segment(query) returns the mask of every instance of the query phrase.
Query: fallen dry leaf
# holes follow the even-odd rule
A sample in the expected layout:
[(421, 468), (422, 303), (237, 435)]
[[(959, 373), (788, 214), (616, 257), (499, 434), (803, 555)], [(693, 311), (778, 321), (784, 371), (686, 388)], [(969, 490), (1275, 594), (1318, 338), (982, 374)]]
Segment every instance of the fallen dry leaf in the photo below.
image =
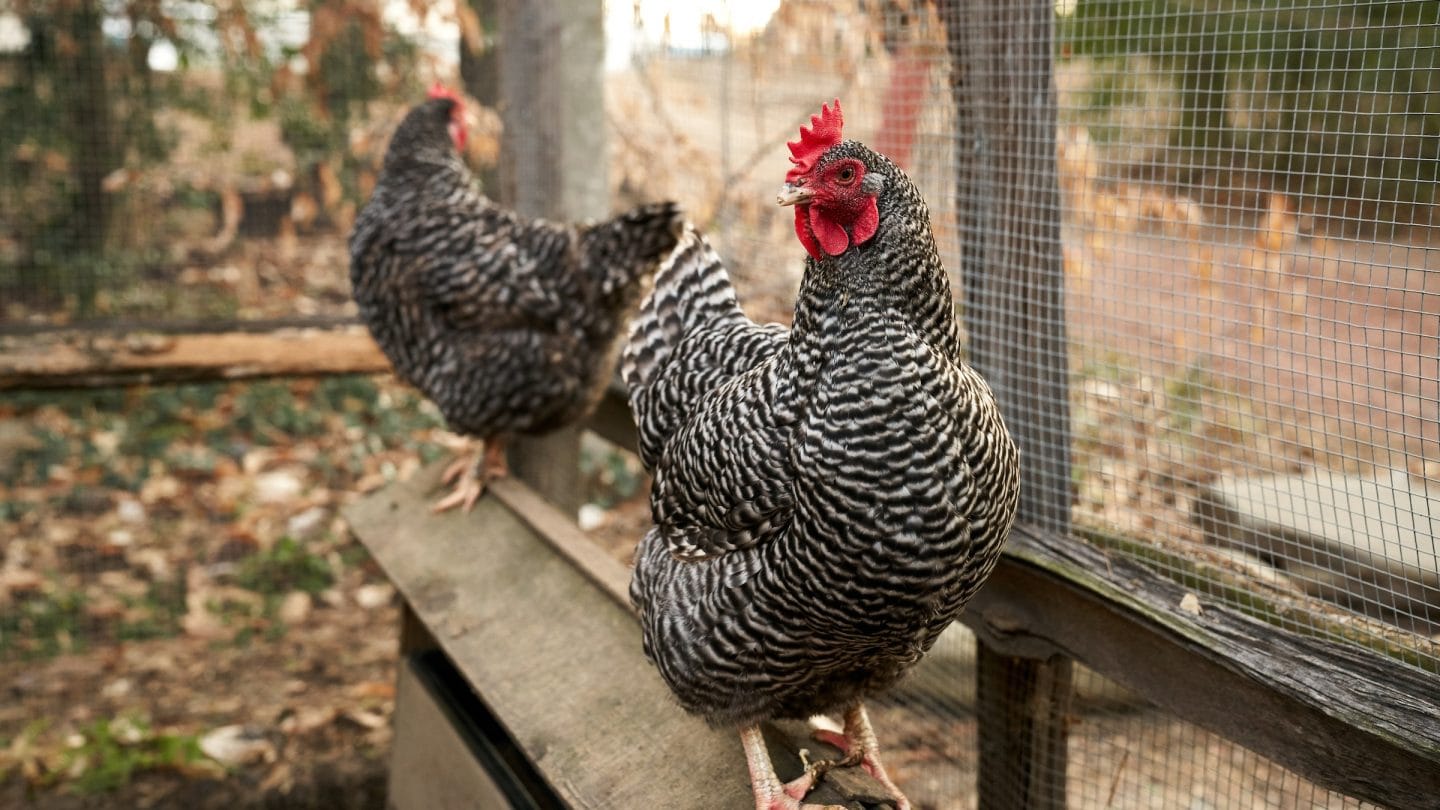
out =
[(310, 616), (313, 605), (313, 599), (310, 594), (303, 591), (292, 591), (284, 597), (277, 612), (278, 618), (287, 625), (295, 625), (303, 622)]
[(199, 747), (205, 755), (222, 764), (233, 767), (261, 762), (275, 761), (277, 754), (274, 746), (262, 731), (241, 725), (227, 725), (215, 729), (202, 736), (199, 741)]

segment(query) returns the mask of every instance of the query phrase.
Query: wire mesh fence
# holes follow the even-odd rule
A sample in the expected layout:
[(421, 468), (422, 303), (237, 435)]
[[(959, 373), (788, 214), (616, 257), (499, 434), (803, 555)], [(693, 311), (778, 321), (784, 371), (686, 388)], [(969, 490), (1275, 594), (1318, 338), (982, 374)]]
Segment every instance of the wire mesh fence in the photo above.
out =
[[(1437, 6), (1422, 4), (1078, 2), (1053, 9), (1055, 128), (984, 143), (997, 129), (967, 125), (965, 115), (1006, 116), (1003, 65), (987, 76), (965, 53), (1004, 48), (1010, 76), (1045, 83), (1044, 61), (1026, 61), (1044, 42), (1027, 40), (1020, 11), (983, 18), (949, 3), (781, 3), (773, 18), (748, 33), (725, 27), (727, 6), (714, 19), (732, 37), (708, 56), (677, 44), (674, 26), (649, 28), (651, 47), (611, 84), (617, 172), (632, 184), (642, 171), (659, 194), (678, 194), (719, 236), (752, 315), (783, 317), (803, 259), (768, 193), (785, 171), (779, 144), (818, 99), (843, 98), (848, 134), (893, 156), (920, 183), (967, 322), (980, 331), (1032, 307), (1039, 289), (1004, 285), (977, 294), (966, 251), (997, 224), (973, 220), (978, 200), (1034, 197), (1051, 181), (1030, 156), (1053, 148), (1060, 201), (1058, 233), (1047, 243), (1041, 221), (1015, 227), (1041, 236), (981, 256), (984, 274), (1009, 275), (1038, 255), (1054, 255), (1063, 275), (1066, 397), (1009, 399), (1011, 429), (1069, 408), (1068, 468), (1026, 480), (1066, 510), (1037, 520), (1187, 584), (1198, 596), (1293, 631), (1370, 646), (1432, 674), (1440, 672), (1435, 639), (1440, 438), (1440, 313), (1431, 218), (1439, 132), (1433, 93)], [(1123, 711), (1088, 714), (1071, 729), (1068, 799), (1075, 806), (1353, 806), (1357, 802), (1309, 784), (1261, 757), (1138, 702)], [(921, 802), (973, 807), (973, 762), (916, 743), (895, 756), (918, 762), (906, 785), (946, 784)], [(900, 691), (886, 708), (900, 735), (970, 714), (968, 707), (923, 691)], [(986, 372), (999, 391), (1018, 367), (1003, 356), (1036, 351), (1023, 342), (1000, 345)], [(675, 142), (693, 151), (659, 169), (642, 160), (644, 148)], [(968, 165), (977, 154), (1010, 170), (977, 173)], [(955, 672), (951, 689), (974, 675)]]
[(343, 237), (374, 181), (389, 125), (439, 62), (453, 71), (459, 52), (454, 42), (429, 42), (435, 18), (423, 2), (404, 10), (362, 2), (223, 4), (66, 1), (10, 4), (0, 14), (0, 278), (0, 325), (155, 324), (351, 316)]
[[(823, 100), (843, 99), (848, 134), (891, 156), (920, 184), (983, 370), (1007, 397), (1011, 426), (1062, 423), (1031, 445), (1067, 462), (1029, 475), (1030, 496), (1062, 508), (1029, 513), (1031, 522), (1145, 564), (1203, 597), (1291, 631), (1372, 647), (1402, 666), (1440, 676), (1440, 272), (1433, 221), (1440, 156), (1440, 4), (1301, 0), (1063, 0), (1042, 25), (1003, 9), (984, 19), (960, 4), (898, 0), (792, 0), (671, 4), (641, 1), (607, 6), (606, 112), (612, 209), (657, 198), (678, 198), (726, 257), (751, 317), (786, 321), (803, 265), (788, 211), (771, 203), (788, 166), (784, 144)], [(389, 129), (432, 78), (458, 81), (483, 98), (482, 45), (499, 32), (489, 3), (135, 4), (72, 2), (0, 10), (0, 317), (5, 326), (350, 315), (344, 236), (373, 183)], [(183, 574), (148, 572), (153, 593), (106, 593), (106, 566), (129, 561), (131, 496), (96, 496), (109, 486), (173, 509), (178, 495), (155, 489), (247, 463), (247, 453), (193, 443), (153, 458), (144, 449), (168, 430), (215, 430), (205, 412), (218, 395), (187, 391), (138, 404), (163, 416), (132, 431), (121, 404), (0, 403), (41, 429), (7, 444), (4, 620), (0, 658), (47, 655), (70, 648), (50, 627), (103, 642), (177, 631), (186, 612)], [(1052, 774), (1073, 807), (1360, 806), (1081, 670), (1077, 678), (1066, 774)], [(925, 808), (975, 807), (973, 643), (958, 629), (875, 716), (901, 782)], [(250, 540), (225, 522), (289, 524), (326, 503), (306, 501), (246, 513), (218, 485), (211, 527), (190, 529), (198, 560), (214, 562)], [(1051, 319), (1067, 338), (1059, 348), (1000, 342), (1041, 292), (1010, 277), (1052, 260), (1064, 294)], [(89, 458), (60, 506), (95, 523), (79, 539), (46, 537), (28, 487), (53, 484), (52, 459)], [(290, 394), (273, 391), (223, 405), (268, 436), (312, 430)], [(1027, 351), (1066, 373), (1060, 395), (1024, 398), (1009, 388)], [(1004, 120), (1017, 75), (1023, 88), (1054, 88), (1054, 126)], [(389, 395), (366, 386), (302, 392), (333, 403), (341, 429), (371, 429), (351, 418)], [(366, 445), (395, 465), (436, 424), (425, 412)], [(997, 198), (1032, 217), (1014, 241), (980, 250), (1001, 225), (979, 215)], [(53, 597), (46, 578), (102, 592), (120, 624)], [(499, 132), (486, 117), (468, 147), (482, 179), (498, 160)], [(138, 456), (92, 482), (98, 464), (133, 437)], [(276, 487), (308, 461), (259, 459)], [(81, 412), (112, 420), (98, 432), (73, 433)], [(189, 465), (173, 476), (149, 472), (179, 453)], [(378, 471), (361, 460), (341, 478), (352, 483)], [(262, 558), (291, 576), (309, 560)], [(1020, 204), (1056, 189), (1058, 210)], [(56, 556), (66, 546), (105, 552), (91, 559)]]
[[(1074, 462), (1067, 479), (1042, 482), (1073, 504), (1076, 530), (1101, 544), (1139, 541), (1171, 555), (1156, 560), (1221, 598), (1238, 582), (1278, 600), (1288, 621), (1321, 633), (1402, 632), (1408, 645), (1430, 654), (1435, 586), (1434, 459), (1440, 458), (1437, 376), (1440, 351), (1430, 194), (1437, 163), (1433, 82), (1435, 8), (1423, 5), (1079, 3), (1058, 5), (1055, 18), (1056, 154), (1059, 186)], [(784, 4), (769, 23), (706, 59), (674, 45), (662, 46), (612, 81), (616, 166), (624, 189), (643, 173), (656, 194), (680, 195), (719, 235), (758, 315), (781, 317), (800, 266), (786, 219), (765, 194), (785, 165), (778, 144), (804, 114), (806, 98), (842, 96), (853, 135), (895, 155), (925, 190), (942, 250), (962, 298), (962, 227), (955, 219), (968, 198), (1024, 190), (956, 187), (956, 154), (974, 147), (958, 140), (945, 23), (935, 4)], [(667, 135), (693, 152), (660, 168), (643, 160), (644, 149), (671, 149)], [(1010, 20), (999, 19), (967, 36), (1038, 49), (1000, 36)], [(1023, 308), (1024, 300), (997, 300), (973, 322)], [(1022, 403), (1036, 415), (1057, 403)]]
[(1348, 636), (1352, 618), (1382, 637), (1397, 629), (1430, 656), (1436, 567), (1433, 478), (1426, 461), (1437, 457), (1436, 316), (1429, 177), (1436, 168), (1433, 100), (1413, 91), (1432, 80), (1434, 8), (1410, 5), (1238, 4), (1214, 8), (1082, 3), (1060, 20), (1061, 170), (1067, 198), (1065, 257), (1077, 414), (1078, 523), (1101, 531), (1163, 536), (1202, 551), (1218, 569), (1201, 579), (1210, 594), (1226, 589), (1226, 569), (1261, 562), (1263, 571), (1240, 574), (1244, 589), (1306, 604), (1287, 619), (1317, 632)]

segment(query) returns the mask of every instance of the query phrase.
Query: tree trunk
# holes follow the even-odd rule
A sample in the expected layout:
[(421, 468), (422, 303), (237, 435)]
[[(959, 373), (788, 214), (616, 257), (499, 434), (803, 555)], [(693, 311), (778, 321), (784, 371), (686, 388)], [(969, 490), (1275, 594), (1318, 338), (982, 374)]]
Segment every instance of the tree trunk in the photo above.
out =
[(104, 178), (116, 166), (113, 151), (113, 125), (108, 87), (106, 82), (100, 8), (97, 0), (76, 0), (61, 5), (58, 10), (58, 30), (74, 44), (74, 59), (59, 59), (62, 80), (74, 89), (67, 118), (74, 143), (71, 166), (74, 182), (72, 217), (67, 248), (72, 262), (79, 314), (84, 315), (93, 311), (98, 281), (98, 271), (107, 237), (109, 208), (103, 189)]

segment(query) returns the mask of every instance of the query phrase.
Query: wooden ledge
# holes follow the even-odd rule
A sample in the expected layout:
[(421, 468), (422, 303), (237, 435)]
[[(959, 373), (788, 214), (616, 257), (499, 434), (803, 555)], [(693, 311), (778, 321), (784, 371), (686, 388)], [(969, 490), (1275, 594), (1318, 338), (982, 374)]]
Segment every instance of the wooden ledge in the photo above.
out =
[(1358, 646), (1290, 632), (1201, 597), (1198, 616), (1180, 607), (1189, 590), (1122, 555), (1109, 555), (1085, 542), (1020, 526), (1013, 532), (1004, 557), (962, 617), (986, 646), (1007, 655), (1044, 660), (1060, 655), (1078, 660), (1176, 715), (1231, 739), (1328, 788), (1387, 807), (1440, 807), (1440, 685), (1435, 676)]
[(293, 328), (264, 333), (237, 331), (215, 333), (114, 335), (79, 331), (57, 332), (26, 336), (0, 336), (0, 390), (19, 389), (91, 387), (345, 373), (378, 373), (390, 370), (390, 365), (363, 326), (349, 325), (332, 328)]
[[(753, 809), (742, 750), (736, 733), (711, 729), (681, 710), (642, 653), (638, 628), (625, 600), (629, 572), (591, 543), (566, 519), (518, 482), (497, 482), (470, 514), (430, 515), (426, 507), (437, 470), (431, 467), (410, 481), (391, 486), (352, 505), (344, 513), (354, 532), (390, 577), (417, 619), (561, 801), (576, 807)], [(848, 797), (872, 795), (853, 769), (832, 775), (810, 798), (862, 810), (869, 805)], [(790, 727), (769, 730), (776, 767), (783, 779), (798, 775), (800, 767)], [(395, 761), (400, 762), (406, 741), (397, 735)], [(391, 796), (392, 807), (406, 808), (405, 796)], [(409, 708), (397, 705), (397, 729)], [(835, 793), (837, 783), (848, 786), (848, 796)]]

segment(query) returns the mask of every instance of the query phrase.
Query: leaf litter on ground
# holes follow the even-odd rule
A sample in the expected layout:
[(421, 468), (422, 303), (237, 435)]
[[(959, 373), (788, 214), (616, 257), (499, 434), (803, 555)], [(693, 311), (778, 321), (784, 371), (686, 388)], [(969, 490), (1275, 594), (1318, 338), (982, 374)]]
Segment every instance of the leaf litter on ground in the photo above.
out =
[[(220, 785), (265, 782), (269, 791), (302, 790), (311, 771), (352, 770), (366, 791), (380, 777), (393, 701), (396, 613), (393, 588), (350, 536), (338, 509), (361, 493), (408, 475), (455, 444), (432, 405), (389, 377), (356, 376), (282, 382), (218, 383), (115, 390), (0, 393), (0, 683), (13, 698), (0, 707), (0, 805), (22, 795), (56, 808), (93, 792), (144, 805), (188, 803), (196, 779)], [(239, 755), (233, 728), (246, 729), (253, 750), (274, 749), (262, 756)]]

